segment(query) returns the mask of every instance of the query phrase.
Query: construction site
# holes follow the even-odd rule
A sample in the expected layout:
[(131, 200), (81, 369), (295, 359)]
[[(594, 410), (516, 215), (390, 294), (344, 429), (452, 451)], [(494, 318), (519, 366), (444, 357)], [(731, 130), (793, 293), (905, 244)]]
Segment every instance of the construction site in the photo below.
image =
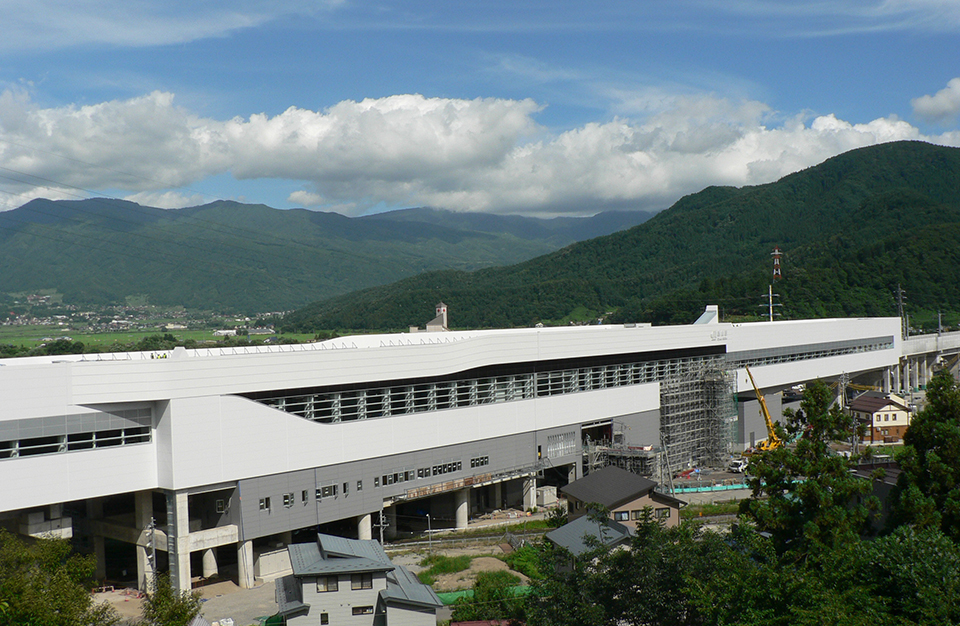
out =
[(656, 480), (662, 485), (668, 485), (676, 473), (695, 467), (724, 467), (730, 454), (736, 433), (737, 413), (734, 375), (726, 369), (726, 360), (722, 356), (684, 360), (677, 372), (660, 383), (660, 404), (659, 443), (632, 441), (630, 433), (615, 421), (607, 437), (596, 441), (585, 436), (583, 466), (585, 475), (610, 465)]

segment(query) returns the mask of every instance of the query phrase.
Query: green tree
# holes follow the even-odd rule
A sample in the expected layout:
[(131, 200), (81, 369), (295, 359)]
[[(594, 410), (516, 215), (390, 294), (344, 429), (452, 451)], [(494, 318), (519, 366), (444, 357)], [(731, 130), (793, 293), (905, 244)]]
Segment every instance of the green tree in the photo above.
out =
[(754, 523), (759, 530), (770, 534), (779, 554), (790, 550), (796, 558), (805, 558), (809, 553), (838, 546), (857, 539), (868, 530), (872, 514), (880, 508), (875, 497), (867, 497), (872, 484), (853, 475), (851, 461), (832, 452), (829, 446), (831, 442), (849, 439), (855, 419), (831, 404), (832, 397), (829, 388), (819, 380), (806, 388), (799, 412), (788, 415), (787, 432), (800, 436), (796, 444), (759, 454), (751, 460), (749, 482), (753, 497), (741, 503), (741, 514)]
[(934, 376), (927, 388), (927, 405), (913, 420), (904, 437), (904, 448), (898, 456), (901, 472), (893, 498), (894, 502), (890, 525), (910, 524), (919, 527), (938, 527), (955, 542), (960, 543), (960, 388), (948, 370), (940, 370)]
[(167, 573), (157, 576), (154, 592), (148, 594), (143, 604), (141, 621), (138, 626), (186, 626), (200, 611), (200, 593), (196, 591), (180, 591), (173, 588)]
[(95, 557), (72, 554), (69, 543), (62, 539), (39, 539), (34, 542), (26, 543), (5, 530), (0, 529), (0, 616), (3, 624), (15, 624), (19, 626), (103, 626), (116, 624), (120, 618), (112, 608), (105, 604), (95, 604), (89, 591), (95, 569)]

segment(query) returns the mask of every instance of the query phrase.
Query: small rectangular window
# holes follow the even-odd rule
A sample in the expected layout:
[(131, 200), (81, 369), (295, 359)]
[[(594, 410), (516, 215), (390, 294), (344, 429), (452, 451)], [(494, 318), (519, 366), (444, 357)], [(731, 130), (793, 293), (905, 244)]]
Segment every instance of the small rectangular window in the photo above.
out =
[(289, 508), (293, 506), (294, 502), (294, 493), (288, 493), (283, 495), (283, 503), (284, 507)]
[(632, 513), (632, 519), (636, 521), (642, 519), (642, 510), (634, 510), (630, 513)]
[(362, 480), (358, 480), (357, 483), (357, 492), (362, 491)]
[(375, 488), (379, 488), (380, 484), (380, 479), (379, 477), (375, 477), (374, 480), (374, 486)]
[(317, 488), (315, 492), (315, 497), (318, 502), (322, 500), (322, 490), (321, 488)]
[(332, 592), (338, 592), (338, 576), (321, 576), (317, 578), (317, 593)]
[(344, 481), (343, 486), (343, 496), (347, 496), (349, 492), (349, 483)]
[(329, 617), (328, 613), (321, 613), (320, 616), (320, 622), (321, 626), (328, 626), (329, 624)]
[(657, 508), (655, 511), (655, 519), (665, 519), (670, 517), (670, 508)]
[(364, 615), (373, 614), (373, 606), (358, 606), (352, 608), (352, 615)]
[(216, 511), (218, 513), (224, 513), (226, 509), (225, 505), (225, 501), (222, 499), (218, 499), (215, 501)]
[(259, 500), (259, 509), (262, 511), (267, 510), (265, 511), (270, 511), (270, 497), (266, 497)]
[(308, 491), (306, 490), (302, 490), (301, 495), (301, 499), (303, 504), (307, 504), (308, 500)]
[(372, 573), (351, 574), (351, 589), (355, 590), (372, 589)]
[(620, 522), (624, 521), (628, 521), (629, 517), (629, 511), (614, 511), (614, 520)]

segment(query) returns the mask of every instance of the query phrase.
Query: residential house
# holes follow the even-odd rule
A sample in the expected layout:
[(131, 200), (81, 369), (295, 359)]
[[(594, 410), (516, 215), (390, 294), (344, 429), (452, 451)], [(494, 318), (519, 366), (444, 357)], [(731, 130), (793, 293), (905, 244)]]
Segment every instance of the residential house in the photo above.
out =
[(629, 544), (630, 539), (633, 535), (632, 529), (611, 519), (605, 519), (601, 524), (584, 515), (568, 523), (545, 534), (545, 538), (555, 545), (567, 549), (575, 558), (600, 546), (613, 547)]
[(687, 503), (670, 496), (656, 491), (657, 483), (641, 476), (614, 466), (609, 466), (592, 473), (561, 488), (560, 492), (568, 502), (568, 517), (573, 520), (586, 514), (586, 504), (599, 503), (608, 509), (613, 520), (632, 528), (636, 528), (636, 522), (641, 519), (644, 509), (648, 508), (652, 511), (653, 517), (668, 527), (680, 524), (679, 509)]
[(319, 533), (316, 543), (295, 544), (288, 546), (293, 573), (276, 581), (276, 594), (279, 612), (290, 626), (322, 626), (330, 624), (366, 626), (435, 626), (436, 614), (442, 603), (433, 590), (422, 583), (407, 569), (392, 563), (378, 542), (371, 540), (354, 540)]
[(866, 427), (864, 442), (869, 444), (876, 443), (887, 443), (901, 441), (910, 423), (911, 416), (909, 408), (904, 399), (894, 394), (887, 394), (876, 392), (866, 392), (850, 403), (849, 409), (858, 422)]

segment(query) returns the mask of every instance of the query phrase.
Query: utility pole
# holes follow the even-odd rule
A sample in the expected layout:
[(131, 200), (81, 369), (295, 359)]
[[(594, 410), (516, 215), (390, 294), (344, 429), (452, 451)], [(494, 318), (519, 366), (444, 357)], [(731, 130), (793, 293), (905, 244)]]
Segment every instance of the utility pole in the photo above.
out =
[(156, 558), (156, 525), (155, 518), (151, 516), (148, 528), (147, 539), (150, 550), (148, 557), (149, 565), (149, 569), (151, 573), (150, 588), (150, 592), (156, 592), (156, 584), (157, 574), (156, 569), (157, 565)]
[(382, 509), (378, 513), (378, 521), (376, 525), (379, 530), (380, 542), (381, 546), (384, 545), (384, 530), (389, 524), (385, 522)]
[(898, 313), (903, 325), (902, 332), (902, 338), (906, 339), (909, 338), (909, 322), (907, 317), (905, 317), (904, 310), (904, 301), (906, 298), (905, 292), (899, 283), (898, 284), (895, 294), (897, 299)]
[(432, 536), (431, 521), (430, 514), (427, 512), (426, 516), (428, 524), (428, 552), (432, 554)]

